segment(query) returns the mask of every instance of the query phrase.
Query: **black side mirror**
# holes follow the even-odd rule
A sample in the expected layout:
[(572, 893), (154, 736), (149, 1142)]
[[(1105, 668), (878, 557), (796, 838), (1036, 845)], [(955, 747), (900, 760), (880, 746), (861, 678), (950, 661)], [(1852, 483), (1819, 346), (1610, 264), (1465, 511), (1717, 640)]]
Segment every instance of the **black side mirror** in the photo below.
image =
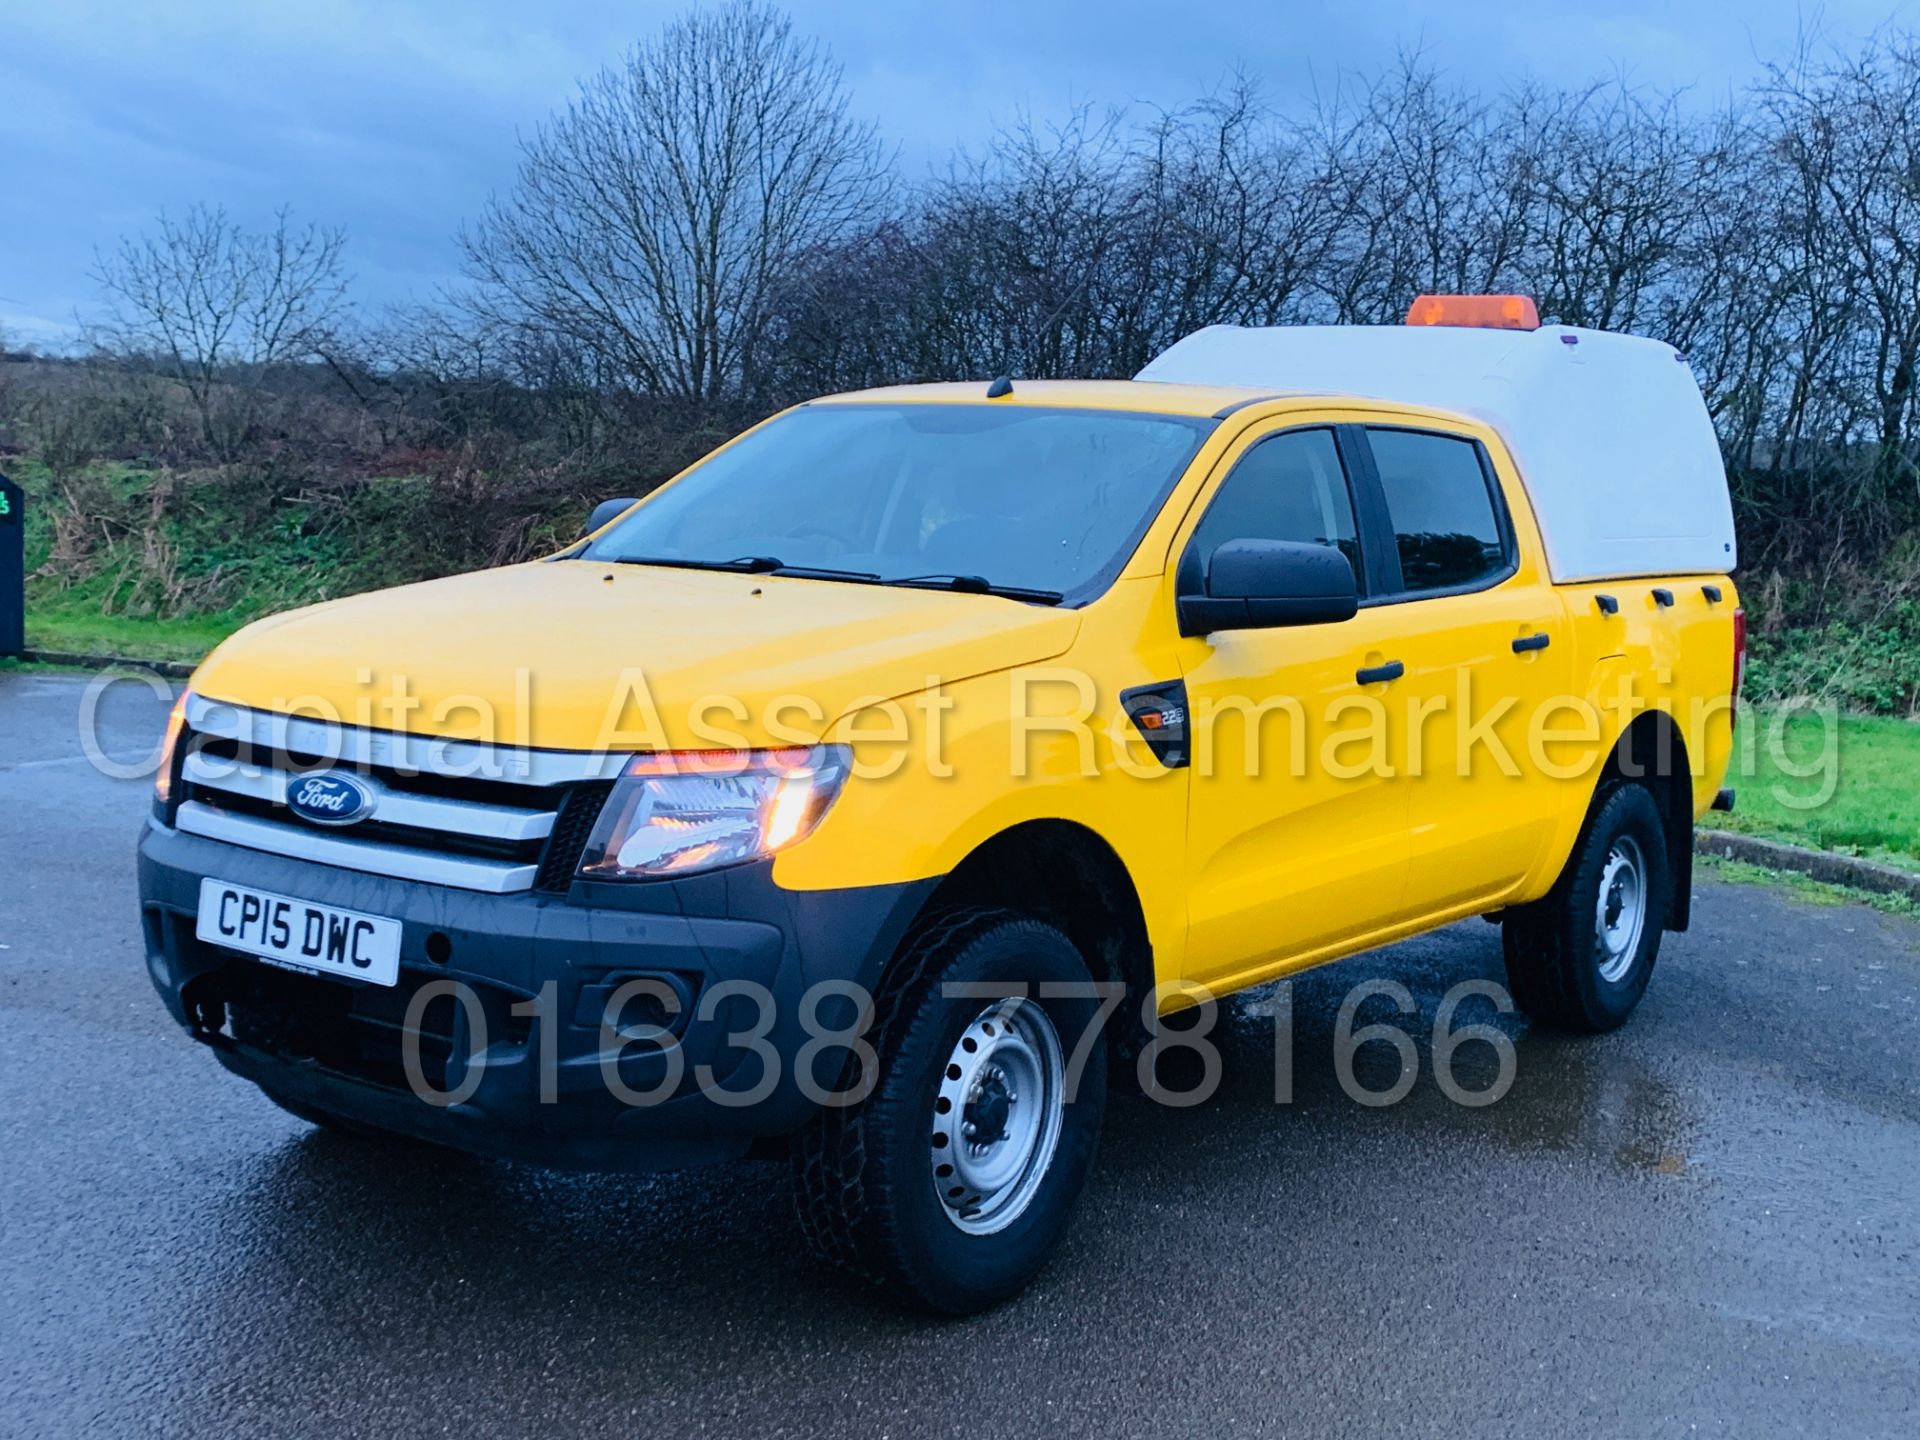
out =
[(604, 500), (592, 510), (582, 535), (593, 534), (637, 502), (633, 497)]
[(1327, 623), (1348, 620), (1357, 612), (1357, 588), (1351, 563), (1339, 549), (1326, 545), (1249, 539), (1225, 542), (1204, 559), (1201, 575), (1183, 574), (1176, 608), (1181, 635), (1200, 636), (1218, 631)]

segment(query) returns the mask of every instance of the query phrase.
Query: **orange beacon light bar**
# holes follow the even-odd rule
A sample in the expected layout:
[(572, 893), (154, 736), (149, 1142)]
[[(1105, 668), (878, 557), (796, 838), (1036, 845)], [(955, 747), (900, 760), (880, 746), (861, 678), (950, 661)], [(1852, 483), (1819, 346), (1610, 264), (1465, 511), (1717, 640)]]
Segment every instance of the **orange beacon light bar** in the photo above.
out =
[(1418, 296), (1408, 311), (1405, 323), (1411, 326), (1448, 326), (1536, 331), (1541, 325), (1534, 299), (1524, 295), (1426, 295)]

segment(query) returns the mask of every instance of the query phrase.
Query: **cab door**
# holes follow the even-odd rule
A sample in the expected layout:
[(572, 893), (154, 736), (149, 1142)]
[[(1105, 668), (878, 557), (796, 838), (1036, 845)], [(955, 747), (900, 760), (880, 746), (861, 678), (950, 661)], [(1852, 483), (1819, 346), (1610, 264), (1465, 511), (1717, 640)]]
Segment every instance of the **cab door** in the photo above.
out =
[(1424, 419), (1365, 425), (1362, 484), (1379, 496), (1391, 589), (1376, 599), (1406, 673), (1394, 685), (1394, 716), (1406, 727), (1411, 844), (1404, 907), (1415, 918), (1494, 903), (1523, 882), (1560, 818), (1562, 789), (1543, 772), (1538, 726), (1567, 727), (1570, 715), (1541, 715), (1570, 690), (1573, 656), (1565, 609), (1542, 569), (1537, 537), (1516, 480), (1511, 500), (1485, 442), (1465, 430)]
[(1409, 852), (1407, 790), (1398, 780), (1399, 753), (1390, 727), (1379, 740), (1335, 748), (1331, 768), (1326, 743), (1339, 730), (1358, 727), (1369, 699), (1378, 706), (1390, 684), (1367, 676), (1399, 651), (1399, 617), (1364, 604), (1372, 582), (1358, 524), (1352, 473), (1353, 436), (1347, 427), (1325, 424), (1257, 430), (1224, 459), (1222, 479), (1202, 501), (1175, 549), (1178, 583), (1191, 585), (1214, 550), (1231, 540), (1260, 539), (1331, 545), (1344, 552), (1355, 571), (1364, 606), (1353, 618), (1338, 622), (1228, 631), (1179, 641), (1192, 738), (1187, 865), (1189, 924), (1185, 979), (1224, 988), (1285, 967), (1285, 961), (1389, 923), (1402, 912)]

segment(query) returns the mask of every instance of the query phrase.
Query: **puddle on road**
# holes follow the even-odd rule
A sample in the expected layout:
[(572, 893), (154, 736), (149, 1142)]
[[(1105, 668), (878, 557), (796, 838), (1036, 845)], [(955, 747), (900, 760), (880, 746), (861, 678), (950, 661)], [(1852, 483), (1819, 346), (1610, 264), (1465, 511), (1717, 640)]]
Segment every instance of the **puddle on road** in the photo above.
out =
[[(1122, 1135), (1108, 1151), (1128, 1145), (1127, 1130), (1155, 1149), (1244, 1145), (1304, 1128), (1342, 1127), (1383, 1139), (1390, 1134), (1493, 1146), (1515, 1154), (1567, 1152), (1631, 1172), (1673, 1177), (1693, 1173), (1692, 1138), (1699, 1124), (1680, 1092), (1641, 1060), (1631, 1031), (1612, 1036), (1570, 1037), (1534, 1029), (1518, 1012), (1499, 1013), (1486, 998), (1469, 999), (1456, 1008), (1451, 1027), (1490, 1026), (1512, 1042), (1513, 1080), (1499, 1100), (1483, 1105), (1456, 1104), (1436, 1077), (1435, 1022), (1447, 991), (1464, 980), (1504, 980), (1496, 930), (1469, 924), (1292, 979), (1290, 1003), (1278, 986), (1261, 987), (1222, 1003), (1211, 1037), (1221, 1056), (1221, 1079), (1213, 1098), (1191, 1108), (1170, 1108), (1135, 1099), (1116, 1108)], [(1389, 997), (1371, 998), (1352, 1017), (1353, 1031), (1379, 1022), (1404, 1032), (1412, 1047), (1416, 1077), (1402, 1100), (1382, 1106), (1363, 1105), (1344, 1086), (1335, 1059), (1341, 1005), (1355, 986), (1377, 978), (1405, 985), (1416, 1008), (1402, 1015)], [(1402, 1082), (1402, 1055), (1393, 1043), (1374, 1040), (1352, 1053), (1353, 1087), (1378, 1096)], [(1447, 1061), (1454, 1086), (1473, 1097), (1488, 1092), (1499, 1080), (1500, 1060), (1492, 1046), (1478, 1039), (1457, 1046)], [(1161, 1064), (1162, 1083), (1178, 1094), (1202, 1083), (1202, 1069), (1191, 1053), (1174, 1047)]]

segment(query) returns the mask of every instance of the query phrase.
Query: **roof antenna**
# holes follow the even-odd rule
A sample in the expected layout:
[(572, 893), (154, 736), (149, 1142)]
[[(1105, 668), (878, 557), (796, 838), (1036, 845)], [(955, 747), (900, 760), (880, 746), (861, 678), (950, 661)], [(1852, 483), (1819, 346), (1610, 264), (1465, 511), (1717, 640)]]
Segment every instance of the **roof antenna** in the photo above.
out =
[(1013, 383), (1011, 375), (1002, 375), (992, 381), (989, 385), (986, 392), (986, 399), (996, 399), (1004, 397), (1013, 393)]

